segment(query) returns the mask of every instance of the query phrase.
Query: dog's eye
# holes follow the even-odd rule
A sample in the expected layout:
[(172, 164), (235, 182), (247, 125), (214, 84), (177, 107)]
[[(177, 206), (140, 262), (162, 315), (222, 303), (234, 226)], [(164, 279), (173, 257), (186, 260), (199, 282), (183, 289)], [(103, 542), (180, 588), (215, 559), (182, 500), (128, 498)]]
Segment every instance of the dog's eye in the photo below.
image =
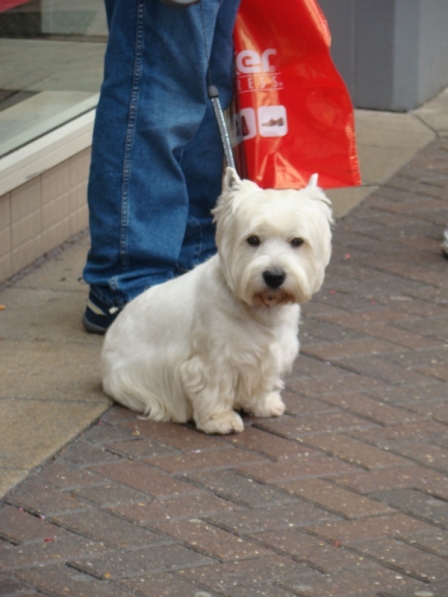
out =
[(301, 238), (297, 237), (291, 240), (291, 246), (294, 247), (300, 247), (304, 242), (305, 241)]
[(257, 236), (252, 236), (248, 237), (246, 242), (251, 246), (256, 247), (260, 245), (261, 243), (261, 241), (259, 237)]

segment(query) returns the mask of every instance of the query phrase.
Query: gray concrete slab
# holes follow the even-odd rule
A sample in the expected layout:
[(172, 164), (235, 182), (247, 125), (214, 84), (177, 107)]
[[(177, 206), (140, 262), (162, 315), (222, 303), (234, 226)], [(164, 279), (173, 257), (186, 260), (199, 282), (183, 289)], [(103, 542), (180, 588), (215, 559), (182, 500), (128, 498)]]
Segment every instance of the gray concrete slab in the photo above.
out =
[(27, 275), (17, 281), (14, 285), (15, 288), (49, 290), (58, 291), (86, 293), (86, 285), (82, 279), (82, 268), (86, 258), (88, 247), (83, 243), (80, 242), (55, 255), (53, 259), (42, 263), (39, 267), (30, 269)]
[(448, 134), (448, 90), (443, 92), (436, 98), (418, 110), (406, 114), (365, 110), (355, 110), (355, 120), (357, 143), (362, 180), (362, 186), (328, 191), (328, 195), (332, 199), (334, 212), (337, 219), (342, 218), (367, 197), (426, 146), (439, 135)]
[[(0, 398), (0, 408), (2, 413), (0, 449), (0, 496), (8, 492), (27, 476), (32, 469), (46, 461), (68, 442), (73, 439), (103, 413), (108, 404), (104, 398), (100, 398), (95, 402), (81, 402), (62, 400), (19, 399), (15, 398), (7, 399)], [(46, 377), (42, 373), (41, 378)]]
[(94, 335), (86, 336), (78, 314), (84, 310), (86, 293), (57, 291), (41, 289), (17, 288), (13, 287), (4, 289), (1, 295), (1, 300), (6, 309), (2, 313), (1, 336), (6, 340), (13, 341), (17, 340), (42, 343), (49, 342), (58, 344), (79, 343), (86, 345), (98, 345), (98, 338)]
[(414, 111), (414, 116), (420, 119), (424, 123), (439, 134), (440, 136), (444, 136), (448, 135), (448, 89), (446, 89), (436, 97), (420, 108)]
[(74, 244), (68, 243), (65, 249), (53, 252), (50, 259), (42, 260), (19, 275), (0, 292), (0, 302), (4, 309), (0, 311), (0, 361), (2, 365), (0, 392), (0, 495), (4, 495), (26, 477), (33, 468), (44, 462), (87, 427), (108, 408), (110, 401), (101, 391), (99, 367), (99, 359), (102, 337), (85, 334), (81, 322), (81, 315), (84, 309), (87, 287), (80, 279), (88, 245), (88, 235), (84, 235)]

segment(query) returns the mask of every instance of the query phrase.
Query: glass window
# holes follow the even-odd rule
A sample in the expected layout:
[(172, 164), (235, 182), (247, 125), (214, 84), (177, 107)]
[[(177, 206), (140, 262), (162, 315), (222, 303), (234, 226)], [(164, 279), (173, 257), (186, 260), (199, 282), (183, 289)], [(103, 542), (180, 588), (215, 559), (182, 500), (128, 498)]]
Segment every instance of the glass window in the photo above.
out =
[(96, 106), (103, 72), (103, 62), (107, 33), (107, 27), (103, 0), (0, 0), (0, 158), (27, 143), (92, 109)]

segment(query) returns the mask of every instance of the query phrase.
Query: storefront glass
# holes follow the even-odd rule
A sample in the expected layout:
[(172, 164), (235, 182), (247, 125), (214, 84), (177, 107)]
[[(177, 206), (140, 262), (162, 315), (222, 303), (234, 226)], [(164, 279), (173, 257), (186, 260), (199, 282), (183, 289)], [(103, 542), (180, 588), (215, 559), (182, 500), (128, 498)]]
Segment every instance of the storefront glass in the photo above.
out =
[(0, 158), (35, 139), (90, 110), (96, 106), (103, 70), (103, 60), (107, 35), (106, 19), (102, 0), (0, 0)]

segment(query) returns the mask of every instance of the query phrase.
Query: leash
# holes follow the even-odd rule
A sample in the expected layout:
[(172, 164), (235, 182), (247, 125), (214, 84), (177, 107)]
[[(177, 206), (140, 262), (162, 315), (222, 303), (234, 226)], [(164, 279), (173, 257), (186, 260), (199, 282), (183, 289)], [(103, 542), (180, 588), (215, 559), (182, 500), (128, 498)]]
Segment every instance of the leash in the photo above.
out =
[[(210, 66), (210, 62), (208, 59), (207, 68), (207, 74), (208, 84), (207, 88), (208, 96), (212, 104), (215, 116), (218, 126), (227, 166), (235, 169), (235, 165), (230, 138), (225, 118), (220, 101), (218, 88), (213, 84)], [(204, 49), (208, 57), (208, 47), (203, 8), (201, 0), (162, 0), (163, 3), (173, 7), (187, 7), (199, 3), (200, 7), (203, 33)]]
[(235, 164), (229, 135), (223, 111), (220, 102), (218, 89), (213, 85), (209, 85), (208, 90), (208, 94), (212, 104), (219, 129), (227, 166), (235, 169)]

